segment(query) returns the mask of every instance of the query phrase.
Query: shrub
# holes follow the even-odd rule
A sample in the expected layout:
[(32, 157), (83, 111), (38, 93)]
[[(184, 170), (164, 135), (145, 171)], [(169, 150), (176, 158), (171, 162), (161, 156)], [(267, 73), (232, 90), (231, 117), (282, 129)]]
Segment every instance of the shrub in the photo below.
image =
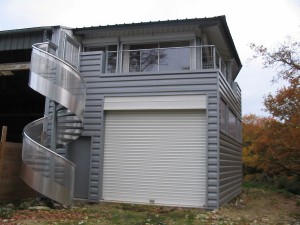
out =
[(0, 208), (0, 218), (7, 219), (11, 218), (13, 214), (13, 210), (12, 209)]

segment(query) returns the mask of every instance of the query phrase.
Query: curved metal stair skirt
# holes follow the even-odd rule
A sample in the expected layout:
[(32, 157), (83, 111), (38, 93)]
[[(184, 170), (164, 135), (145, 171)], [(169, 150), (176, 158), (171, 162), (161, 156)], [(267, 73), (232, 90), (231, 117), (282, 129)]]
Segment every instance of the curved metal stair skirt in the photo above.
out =
[(23, 136), (22, 163), (21, 177), (28, 185), (43, 195), (55, 201), (65, 205), (71, 205), (74, 191), (75, 169), (75, 165), (64, 157), (56, 153), (56, 149), (78, 138), (83, 131), (83, 114), (85, 103), (86, 90), (84, 81), (80, 76), (78, 71), (64, 61), (54, 55), (56, 48), (53, 44), (48, 42), (33, 45), (30, 73), (29, 86), (36, 91), (50, 99), (52, 103), (50, 110), (52, 114), (28, 124), (24, 129)]

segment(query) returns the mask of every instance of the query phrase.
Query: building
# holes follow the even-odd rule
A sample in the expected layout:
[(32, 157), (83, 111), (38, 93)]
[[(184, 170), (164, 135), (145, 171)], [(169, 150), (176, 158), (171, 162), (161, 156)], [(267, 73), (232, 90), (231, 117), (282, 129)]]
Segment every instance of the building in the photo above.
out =
[[(23, 157), (24, 167), (22, 175), (26, 183), (50, 198), (68, 205), (73, 196), (93, 202), (110, 201), (209, 208), (217, 208), (241, 193), (242, 177), (241, 128), (241, 91), (235, 80), (242, 66), (224, 16), (210, 18), (190, 19), (91, 27), (72, 29), (58, 26), (54, 27), (34, 28), (0, 33), (13, 43), (12, 35), (19, 34), (16, 46), (25, 46), (26, 39), (32, 29), (40, 32), (41, 40), (27, 42), (34, 45), (31, 58), (31, 76), (29, 86), (45, 96), (45, 115), (55, 114), (42, 121), (28, 125), (25, 129), (23, 144)], [(0, 47), (4, 45), (4, 37), (0, 41)], [(55, 150), (55, 154), (47, 149)], [(48, 41), (42, 44), (35, 43)]]

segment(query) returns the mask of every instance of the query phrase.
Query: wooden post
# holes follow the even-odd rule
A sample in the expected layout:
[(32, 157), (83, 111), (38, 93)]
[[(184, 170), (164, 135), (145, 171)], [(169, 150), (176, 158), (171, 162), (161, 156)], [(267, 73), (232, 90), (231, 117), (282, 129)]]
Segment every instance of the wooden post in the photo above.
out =
[[(2, 165), (1, 162), (1, 161), (3, 157), (2, 152), (3, 154), (3, 149), (5, 145), (6, 141), (7, 131), (7, 126), (3, 126), (2, 129), (1, 139), (0, 146), (0, 166)], [(1, 171), (1, 167), (0, 169)]]
[(0, 181), (2, 176), (3, 171), (1, 170), (3, 170), (3, 166), (4, 160), (3, 161), (4, 155), (4, 151), (6, 139), (7, 131), (7, 126), (3, 126), (2, 129), (1, 139), (0, 146)]
[(7, 126), (3, 126), (2, 129), (1, 142), (5, 143), (6, 142), (7, 130)]

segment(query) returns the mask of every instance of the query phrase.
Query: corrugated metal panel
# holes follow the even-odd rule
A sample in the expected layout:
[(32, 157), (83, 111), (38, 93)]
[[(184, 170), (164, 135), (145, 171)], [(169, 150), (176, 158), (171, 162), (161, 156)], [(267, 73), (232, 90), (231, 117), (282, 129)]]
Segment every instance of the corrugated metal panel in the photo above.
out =
[(50, 38), (50, 36), (51, 30), (47, 30), (50, 28), (40, 28), (40, 30), (32, 31), (30, 31), (30, 29), (17, 32), (13, 31), (9, 31), (0, 33), (0, 51), (18, 50), (25, 49), (31, 49), (32, 45), (36, 43), (42, 42), (46, 40), (46, 38)]
[(153, 202), (160, 204), (200, 207), (206, 206), (206, 116), (205, 111), (187, 110), (155, 110), (153, 111), (107, 111), (105, 123), (103, 198), (105, 200), (112, 200), (142, 203), (149, 203)]

